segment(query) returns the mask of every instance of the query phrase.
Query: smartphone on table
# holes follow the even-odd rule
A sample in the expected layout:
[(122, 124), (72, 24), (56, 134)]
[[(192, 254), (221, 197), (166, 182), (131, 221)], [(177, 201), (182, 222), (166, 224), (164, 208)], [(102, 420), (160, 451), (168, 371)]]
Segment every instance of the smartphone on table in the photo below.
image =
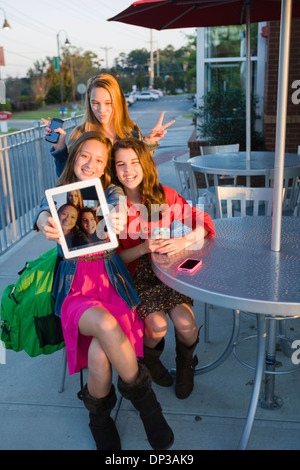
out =
[(61, 127), (63, 127), (64, 121), (61, 119), (53, 118), (49, 127), (50, 129), (50, 134), (45, 137), (45, 140), (52, 143), (57, 143), (60, 134), (54, 131), (57, 129)]
[(180, 264), (177, 268), (178, 271), (187, 273), (192, 274), (202, 266), (202, 260), (198, 259), (188, 258)]

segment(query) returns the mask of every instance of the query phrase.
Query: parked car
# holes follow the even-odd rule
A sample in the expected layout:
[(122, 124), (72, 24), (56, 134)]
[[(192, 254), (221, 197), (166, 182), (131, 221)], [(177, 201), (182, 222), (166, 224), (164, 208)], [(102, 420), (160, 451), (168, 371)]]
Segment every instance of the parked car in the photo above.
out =
[(125, 96), (128, 107), (129, 107), (136, 102), (136, 100), (135, 93), (131, 92), (132, 93), (125, 93)]
[(157, 96), (161, 97), (163, 96), (163, 92), (161, 90), (150, 88), (152, 89), (147, 90), (153, 93), (159, 95)]
[(147, 91), (144, 91), (140, 93), (136, 93), (136, 95), (135, 95), (137, 100), (148, 100), (153, 101), (159, 99), (159, 96), (151, 92)]

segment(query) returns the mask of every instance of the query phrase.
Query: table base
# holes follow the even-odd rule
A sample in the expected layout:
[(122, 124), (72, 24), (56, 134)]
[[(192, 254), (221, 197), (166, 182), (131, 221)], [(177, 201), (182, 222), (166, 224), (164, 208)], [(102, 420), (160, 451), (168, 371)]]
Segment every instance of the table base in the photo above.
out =
[[(256, 363), (254, 384), (245, 425), (243, 431), (238, 448), (240, 450), (246, 449), (251, 432), (255, 417), (257, 405), (265, 409), (274, 410), (279, 409), (283, 404), (283, 400), (274, 394), (275, 386), (275, 375), (299, 371), (300, 367), (282, 372), (275, 372), (276, 354), (276, 321), (285, 321), (284, 317), (278, 318), (271, 318), (264, 315), (257, 314), (257, 321), (258, 335)], [(262, 386), (264, 373), (266, 374), (264, 393), (260, 396), (261, 384)], [(298, 317), (289, 317), (293, 319)]]

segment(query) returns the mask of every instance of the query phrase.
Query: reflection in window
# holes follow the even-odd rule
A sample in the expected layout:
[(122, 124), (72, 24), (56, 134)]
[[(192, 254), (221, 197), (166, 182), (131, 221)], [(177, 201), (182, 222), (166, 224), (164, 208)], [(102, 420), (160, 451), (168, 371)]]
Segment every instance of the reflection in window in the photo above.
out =
[[(245, 48), (246, 25), (240, 26), (231, 26), (211, 27), (205, 28), (205, 58), (215, 58), (238, 57), (245, 57), (246, 46)], [(258, 23), (251, 25), (251, 56), (257, 56)]]
[[(205, 64), (205, 93), (210, 90), (215, 89), (220, 90), (225, 92), (228, 88), (237, 88), (241, 87), (245, 92), (246, 86), (246, 62), (229, 62), (221, 63), (216, 62), (214, 63), (210, 62)], [(257, 68), (257, 62), (252, 61), (251, 65), (252, 69), (252, 90), (256, 90)]]

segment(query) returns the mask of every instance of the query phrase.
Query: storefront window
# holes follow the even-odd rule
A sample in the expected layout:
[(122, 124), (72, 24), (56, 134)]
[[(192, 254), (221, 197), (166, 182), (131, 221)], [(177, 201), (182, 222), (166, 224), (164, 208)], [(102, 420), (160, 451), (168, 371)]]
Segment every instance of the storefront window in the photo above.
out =
[[(205, 93), (214, 89), (225, 91), (230, 88), (242, 88), (245, 92), (246, 84), (246, 64), (245, 60), (246, 54), (246, 25), (240, 26), (231, 26), (213, 27), (205, 28), (204, 43), (204, 59), (205, 65), (204, 69), (205, 79)], [(251, 24), (251, 50), (252, 86), (252, 90), (256, 90), (258, 40), (258, 24)]]
[[(224, 62), (226, 63), (210, 62), (205, 64), (205, 87), (207, 92), (213, 89), (216, 89), (225, 91), (229, 88), (237, 88), (241, 87), (244, 91), (246, 88), (246, 65), (245, 61), (243, 62)], [(251, 62), (252, 76), (252, 82), (251, 86), (252, 90), (256, 89), (257, 68), (257, 64), (256, 60)]]
[[(246, 29), (246, 25), (240, 26), (231, 26), (213, 27), (205, 28), (205, 58), (211, 59), (212, 58), (241, 57), (245, 57), (245, 53), (246, 49), (245, 45)], [(257, 56), (257, 48), (258, 24), (251, 24), (251, 56)]]

